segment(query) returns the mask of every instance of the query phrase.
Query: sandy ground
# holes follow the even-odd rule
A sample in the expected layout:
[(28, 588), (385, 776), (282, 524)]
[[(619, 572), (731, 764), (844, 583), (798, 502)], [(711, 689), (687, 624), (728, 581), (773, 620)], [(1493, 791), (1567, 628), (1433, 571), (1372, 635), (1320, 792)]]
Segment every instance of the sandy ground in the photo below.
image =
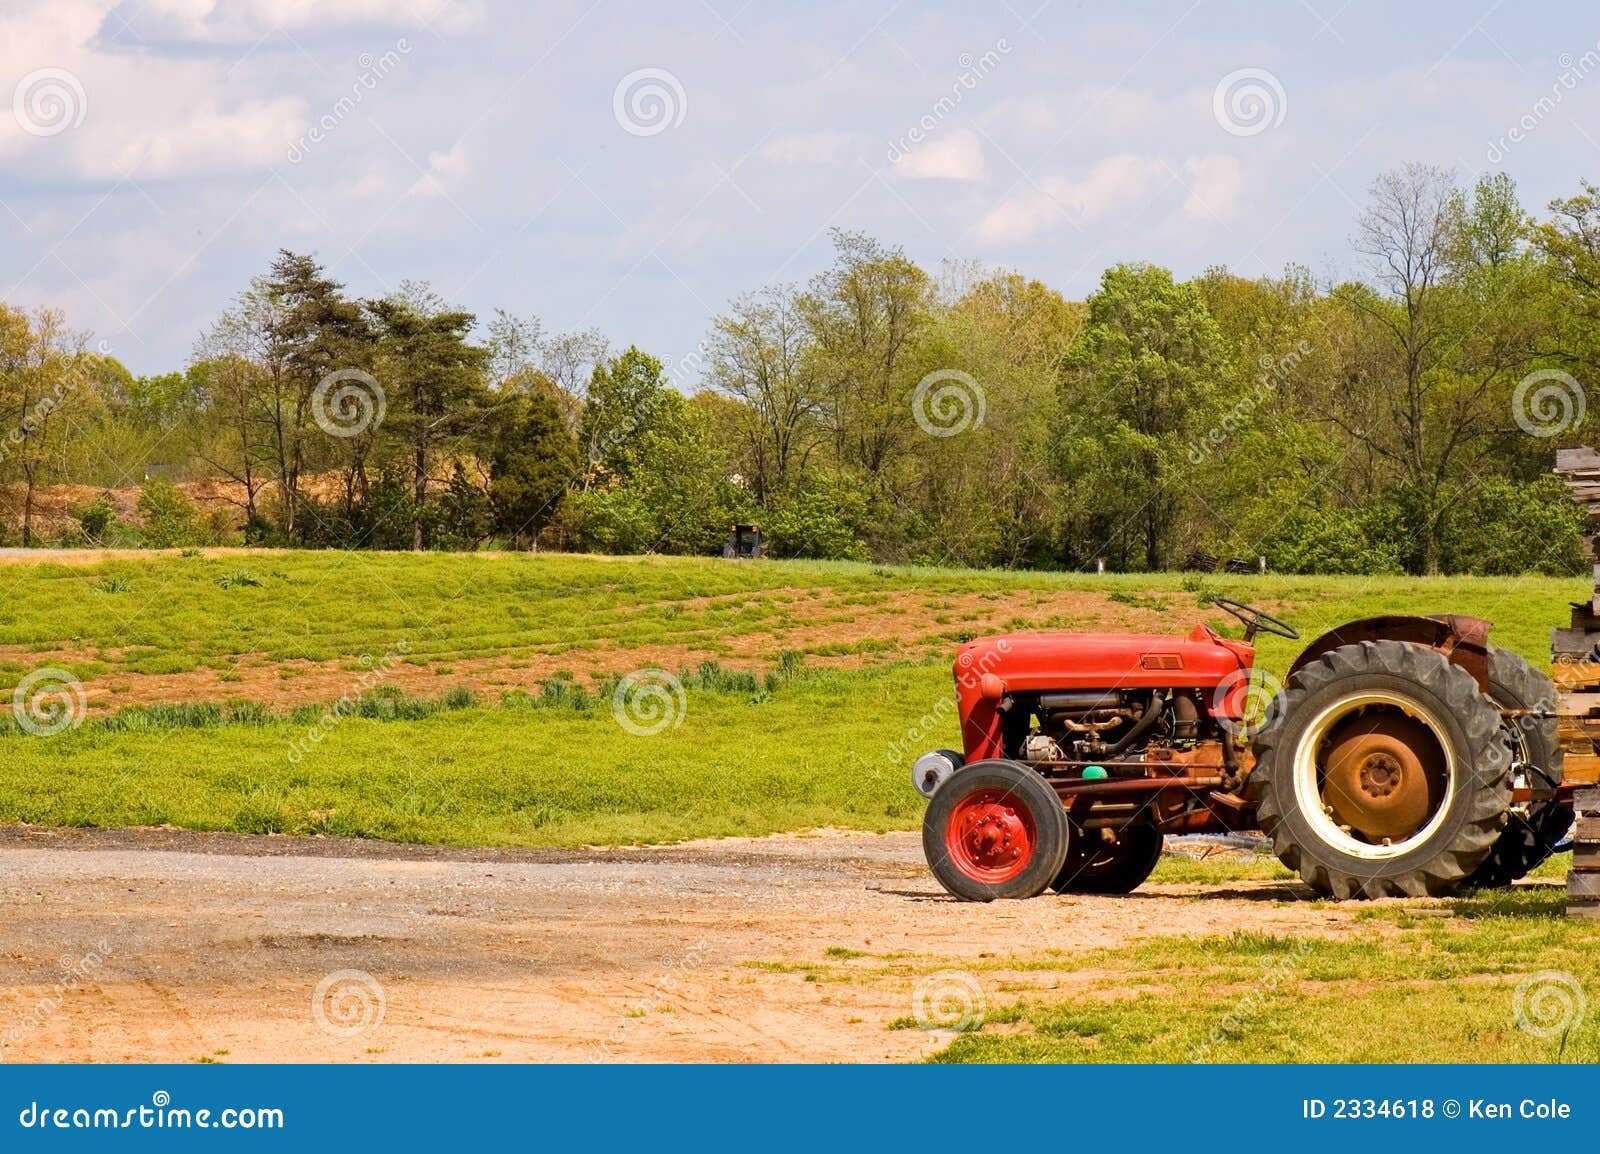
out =
[[(626, 850), (504, 852), (162, 831), (59, 831), (0, 828), (0, 1058), (10, 1061), (542, 1060), (581, 1061), (771, 1060), (876, 1061), (914, 1059), (946, 1046), (953, 1035), (936, 1027), (975, 1000), (991, 1010), (1027, 993), (1049, 998), (1062, 973), (1007, 968), (1003, 960), (1112, 946), (1145, 936), (1254, 930), (1335, 935), (1352, 928), (1353, 911), (1311, 907), (1298, 885), (1271, 882), (1153, 887), (1127, 898), (1056, 897), (982, 906), (950, 901), (925, 871), (916, 834), (823, 833)], [(922, 1017), (934, 1028), (888, 1028), (892, 1022)]]

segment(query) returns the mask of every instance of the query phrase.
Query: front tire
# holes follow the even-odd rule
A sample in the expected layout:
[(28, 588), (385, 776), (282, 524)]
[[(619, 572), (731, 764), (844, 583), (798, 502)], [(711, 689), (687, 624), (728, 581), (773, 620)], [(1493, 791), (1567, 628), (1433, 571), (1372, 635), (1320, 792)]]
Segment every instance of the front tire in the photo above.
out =
[(1055, 790), (1035, 771), (1014, 761), (994, 760), (965, 765), (939, 786), (929, 803), (922, 825), (925, 857), (938, 882), (954, 896), (971, 901), (1031, 898), (1043, 892), (1059, 873), (1068, 850), (1069, 829), (1065, 811)]
[(1295, 673), (1274, 708), (1276, 717), (1255, 737), (1256, 765), (1250, 777), (1260, 824), (1280, 859), (1316, 891), (1334, 898), (1443, 895), (1454, 891), (1489, 854), (1506, 823), (1510, 796), (1510, 752), (1497, 709), (1472, 678), (1434, 650), (1390, 640), (1337, 647)]

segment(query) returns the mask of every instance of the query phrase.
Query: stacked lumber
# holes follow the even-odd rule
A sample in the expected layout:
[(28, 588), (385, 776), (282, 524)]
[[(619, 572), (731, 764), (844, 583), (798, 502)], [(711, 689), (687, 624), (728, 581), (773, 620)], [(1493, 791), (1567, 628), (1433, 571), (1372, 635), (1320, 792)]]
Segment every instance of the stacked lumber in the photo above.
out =
[[(1600, 663), (1600, 533), (1587, 538), (1590, 556), (1594, 562), (1595, 593), (1589, 601), (1573, 603), (1569, 625), (1552, 631), (1552, 678), (1560, 695), (1556, 709), (1564, 780), (1579, 785), (1575, 795), (1574, 862), (1568, 876), (1569, 914), (1600, 918)], [(1592, 523), (1600, 519), (1600, 453), (1586, 447), (1558, 450), (1555, 471), (1566, 484), (1570, 496), (1587, 511)]]
[(1568, 911), (1570, 915), (1600, 919), (1600, 787), (1586, 785), (1575, 792), (1576, 825), (1574, 831), (1574, 861), (1568, 876)]

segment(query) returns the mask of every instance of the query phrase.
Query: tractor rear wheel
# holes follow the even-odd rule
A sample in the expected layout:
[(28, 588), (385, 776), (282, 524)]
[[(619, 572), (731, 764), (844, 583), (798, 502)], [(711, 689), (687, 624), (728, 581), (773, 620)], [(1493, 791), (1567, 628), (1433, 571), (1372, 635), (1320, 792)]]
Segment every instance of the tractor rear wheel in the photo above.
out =
[(1392, 640), (1336, 647), (1294, 674), (1274, 708), (1276, 717), (1255, 738), (1256, 765), (1250, 777), (1262, 830), (1273, 842), (1278, 857), (1316, 891), (1335, 898), (1442, 895), (1453, 891), (1488, 856), (1506, 823), (1510, 796), (1510, 751), (1498, 710), (1472, 677), (1435, 650)]
[[(1469, 877), (1466, 885), (1488, 888), (1506, 886), (1541, 865), (1570, 830), (1575, 816), (1572, 804), (1550, 799), (1511, 806), (1506, 827), (1490, 852)], [(1522, 717), (1504, 720), (1503, 726), (1511, 743), (1513, 785), (1547, 790), (1558, 786), (1564, 777), (1555, 718)], [(1557, 699), (1554, 683), (1513, 652), (1491, 645), (1487, 656), (1491, 698), (1503, 709), (1552, 711)]]
[(1066, 861), (1050, 887), (1057, 893), (1125, 894), (1132, 892), (1148, 878), (1160, 860), (1164, 843), (1163, 836), (1152, 823), (1138, 822), (1118, 830), (1114, 841), (1102, 841), (1098, 829), (1081, 836), (1074, 835), (1071, 839)]
[(973, 901), (1030, 898), (1042, 893), (1059, 873), (1068, 851), (1069, 829), (1065, 811), (1055, 790), (1033, 769), (1013, 761), (993, 760), (965, 765), (943, 782), (930, 800), (923, 822), (923, 848), (931, 871), (949, 893)]

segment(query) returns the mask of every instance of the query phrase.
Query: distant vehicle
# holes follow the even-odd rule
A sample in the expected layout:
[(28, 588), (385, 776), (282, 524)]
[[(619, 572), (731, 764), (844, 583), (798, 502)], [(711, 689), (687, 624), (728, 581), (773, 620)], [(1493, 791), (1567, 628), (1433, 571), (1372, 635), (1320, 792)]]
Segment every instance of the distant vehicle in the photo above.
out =
[(726, 559), (759, 559), (765, 555), (765, 541), (761, 529), (754, 525), (735, 525), (730, 527), (729, 536), (723, 547), (722, 556)]

